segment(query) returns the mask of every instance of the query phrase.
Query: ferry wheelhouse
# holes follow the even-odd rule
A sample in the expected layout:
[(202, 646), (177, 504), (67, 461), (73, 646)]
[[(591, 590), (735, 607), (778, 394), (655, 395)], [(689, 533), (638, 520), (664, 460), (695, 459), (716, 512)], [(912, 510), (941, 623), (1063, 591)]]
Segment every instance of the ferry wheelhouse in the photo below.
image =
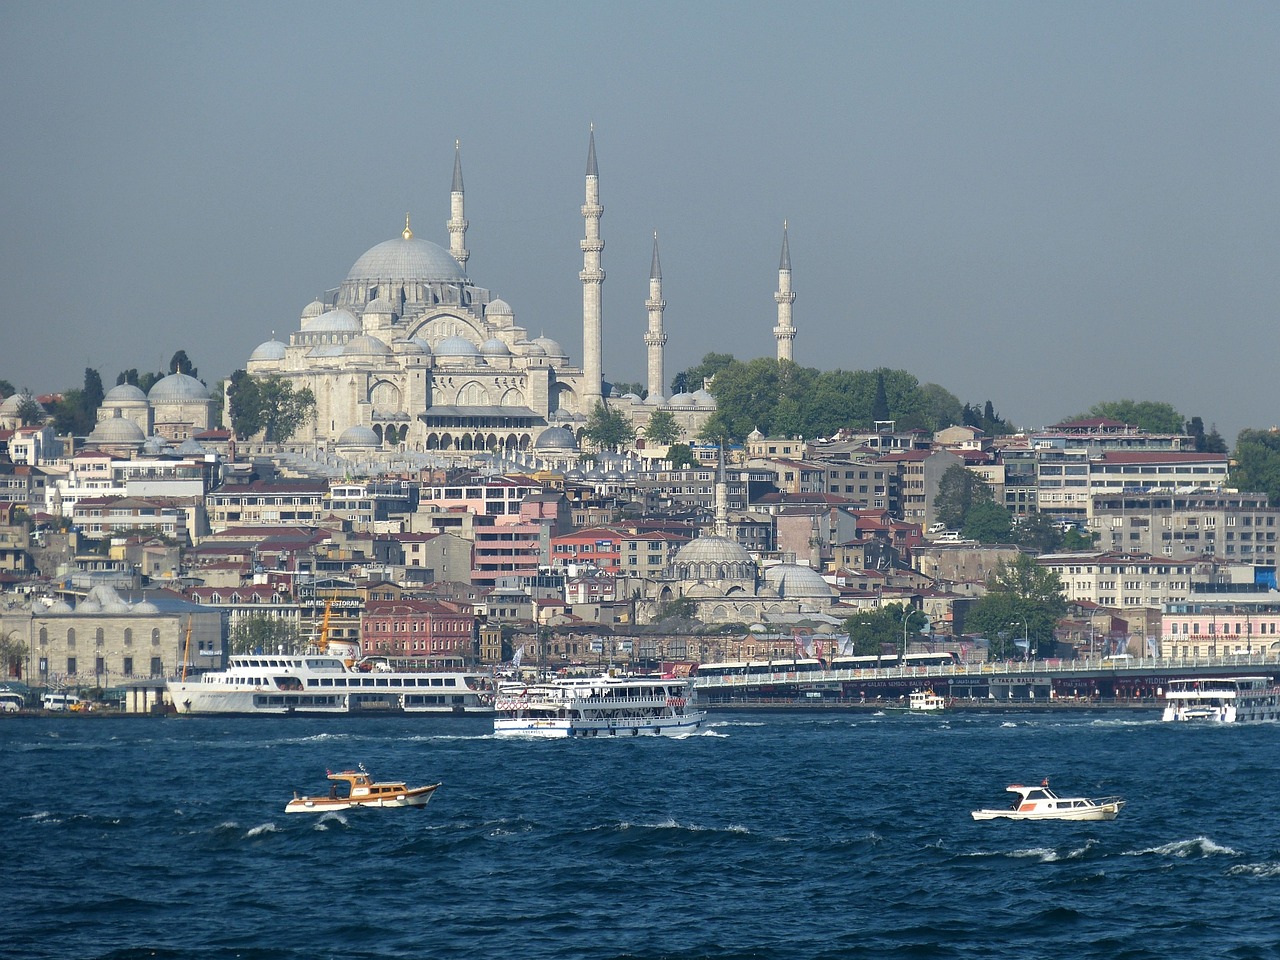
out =
[(354, 662), (339, 656), (319, 655), (238, 655), (230, 658), (227, 669), (168, 681), (165, 686), (178, 714), (349, 714), (367, 712), (395, 712), (433, 714), (492, 714), (492, 684), (488, 675), (442, 671), (393, 671), (382, 663)]
[(642, 736), (685, 736), (701, 728), (707, 714), (698, 708), (692, 679), (655, 676), (619, 676), (607, 674), (593, 677), (568, 677), (529, 684), (511, 682), (500, 685), (495, 702), (494, 734), (548, 738)]
[(1231, 678), (1209, 678), (1174, 680), (1170, 682), (1165, 694), (1166, 705), (1161, 719), (1170, 722), (1185, 722), (1238, 723), (1275, 721), (1280, 720), (1280, 687), (1264, 676)]

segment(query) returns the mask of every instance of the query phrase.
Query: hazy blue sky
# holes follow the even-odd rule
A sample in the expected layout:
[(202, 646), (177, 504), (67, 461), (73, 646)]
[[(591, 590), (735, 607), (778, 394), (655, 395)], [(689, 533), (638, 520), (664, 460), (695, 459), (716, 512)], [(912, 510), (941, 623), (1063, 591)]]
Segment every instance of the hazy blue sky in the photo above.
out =
[(606, 244), (604, 371), (608, 379), (644, 379), (643, 335), (652, 231), (660, 232), (670, 375), (717, 349), (744, 358), (771, 354), (782, 220), (790, 221), (798, 363), (825, 368), (900, 367), (1028, 426), (1044, 425), (1108, 399), (1157, 399), (1234, 432), (1280, 422), (1275, 306), (1280, 300), (1280, 7), (1273, 3), (319, 3), (24, 3), (0, 2), (0, 284), (0, 377), (42, 393), (80, 385), (85, 365), (97, 366), (109, 388), (123, 368), (162, 369), (181, 347), (209, 382), (231, 374), (271, 332), (285, 340), (309, 299), (339, 284), (362, 251), (399, 233), (409, 210), (416, 234), (445, 246), (454, 138), (462, 140), (471, 278), (511, 303), (522, 326), (558, 339), (581, 361), (581, 203), (589, 122), (595, 121)]

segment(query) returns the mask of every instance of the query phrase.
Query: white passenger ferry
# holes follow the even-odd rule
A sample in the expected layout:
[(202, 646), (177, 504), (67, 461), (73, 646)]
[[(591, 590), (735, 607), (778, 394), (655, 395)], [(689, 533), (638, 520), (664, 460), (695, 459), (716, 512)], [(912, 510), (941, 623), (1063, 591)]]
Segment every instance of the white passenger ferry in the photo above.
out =
[(494, 734), (550, 738), (640, 736), (684, 736), (697, 730), (705, 723), (706, 712), (698, 709), (692, 679), (655, 676), (621, 676), (605, 674), (593, 677), (569, 677), (534, 683), (510, 682), (501, 684), (495, 703)]
[(1280, 720), (1280, 687), (1264, 676), (1233, 678), (1207, 678), (1170, 681), (1165, 697), (1166, 705), (1162, 717), (1164, 721), (1203, 721), (1221, 723), (1242, 723)]
[(390, 671), (381, 663), (354, 663), (337, 655), (232, 655), (226, 670), (167, 681), (166, 688), (178, 714), (351, 714), (365, 712), (396, 712), (434, 714), (492, 714), (492, 683), (487, 675), (456, 672)]

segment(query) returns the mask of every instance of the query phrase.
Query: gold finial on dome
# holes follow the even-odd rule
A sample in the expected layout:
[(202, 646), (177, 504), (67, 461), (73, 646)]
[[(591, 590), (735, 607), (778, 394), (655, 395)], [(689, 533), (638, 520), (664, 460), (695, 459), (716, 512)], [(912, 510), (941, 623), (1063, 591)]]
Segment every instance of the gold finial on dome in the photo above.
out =
[(413, 233), (410, 227), (410, 217), (409, 213), (406, 213), (405, 223), (405, 227), (402, 233), (403, 238), (407, 240), (413, 238)]

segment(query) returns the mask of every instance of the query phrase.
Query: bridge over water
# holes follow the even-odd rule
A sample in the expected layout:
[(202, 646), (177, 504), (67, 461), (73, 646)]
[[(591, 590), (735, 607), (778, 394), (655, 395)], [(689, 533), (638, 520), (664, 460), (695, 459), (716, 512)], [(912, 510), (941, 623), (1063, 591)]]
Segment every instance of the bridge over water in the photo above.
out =
[(801, 665), (784, 661), (753, 664), (748, 674), (699, 675), (695, 682), (700, 698), (709, 703), (784, 700), (856, 703), (869, 700), (895, 700), (915, 690), (927, 689), (960, 700), (1009, 701), (1152, 701), (1160, 699), (1170, 680), (1183, 678), (1257, 676), (1280, 677), (1280, 655), (1263, 650), (1249, 654), (1206, 657), (1008, 661), (941, 665), (823, 670), (804, 669)]

